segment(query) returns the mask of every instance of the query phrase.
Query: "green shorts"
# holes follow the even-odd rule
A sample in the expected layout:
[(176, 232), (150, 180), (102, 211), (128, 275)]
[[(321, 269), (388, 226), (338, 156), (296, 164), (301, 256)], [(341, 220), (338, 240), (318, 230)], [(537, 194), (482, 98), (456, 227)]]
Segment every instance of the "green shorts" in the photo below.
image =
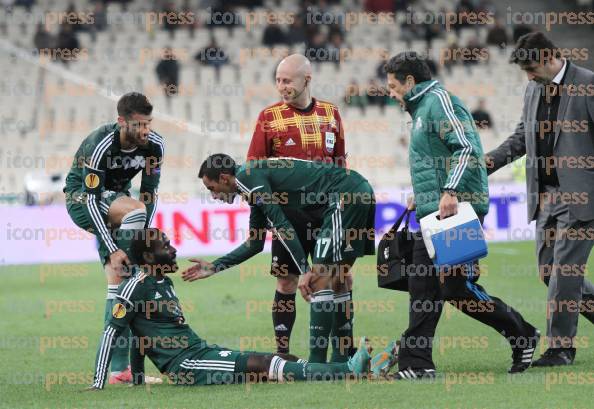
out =
[[(82, 229), (87, 231), (99, 237), (98, 232), (93, 231), (95, 230), (89, 210), (87, 206), (87, 193), (80, 191), (66, 192), (66, 205), (68, 214), (76, 225)], [(107, 214), (112, 203), (118, 198), (124, 196), (129, 196), (129, 192), (124, 192), (104, 191), (101, 195), (100, 199), (98, 203), (98, 209), (103, 220), (107, 225)], [(104, 245), (102, 240), (98, 240), (100, 244), (98, 247), (98, 251), (101, 262), (104, 264), (106, 263), (110, 253), (106, 246)]]
[(340, 199), (331, 201), (325, 212), (321, 229), (318, 233), (315, 247), (312, 258), (312, 263), (328, 265), (351, 261), (359, 257), (375, 254), (375, 198), (373, 190), (368, 182), (364, 181), (347, 193), (342, 193)]
[(255, 353), (246, 351), (242, 352), (228, 349), (215, 345), (210, 346), (192, 351), (186, 353), (168, 368), (168, 375), (171, 381), (178, 385), (216, 385), (225, 384), (242, 383), (246, 381), (247, 363), (249, 356)]

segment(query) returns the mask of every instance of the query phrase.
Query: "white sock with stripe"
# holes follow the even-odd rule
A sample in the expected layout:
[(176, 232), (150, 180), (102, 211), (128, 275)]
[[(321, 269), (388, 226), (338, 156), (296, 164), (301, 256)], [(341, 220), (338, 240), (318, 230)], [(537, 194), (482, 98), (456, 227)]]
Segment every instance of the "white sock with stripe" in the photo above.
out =
[(114, 299), (117, 293), (117, 292), (119, 285), (115, 284), (116, 285), (108, 284), (107, 289), (107, 294), (106, 298), (107, 300)]
[(287, 361), (277, 356), (273, 356), (268, 372), (268, 376), (270, 380), (275, 380), (279, 382), (284, 382), (283, 374), (283, 370), (285, 365)]
[(120, 226), (120, 230), (143, 229), (146, 223), (147, 218), (146, 209), (136, 209), (127, 213), (123, 218)]
[[(123, 217), (119, 228), (117, 231), (117, 239), (116, 241), (118, 248), (122, 250), (128, 254), (134, 237), (138, 237), (138, 232), (145, 228), (147, 218), (146, 209), (142, 208), (143, 209), (136, 209), (129, 212)], [(134, 269), (127, 272), (133, 274)]]
[[(321, 290), (316, 292), (311, 295), (310, 299), (310, 303), (326, 302), (330, 302), (330, 301), (334, 302), (334, 291), (330, 289), (324, 289), (326, 290)], [(333, 307), (332, 309), (329, 310), (333, 312)]]

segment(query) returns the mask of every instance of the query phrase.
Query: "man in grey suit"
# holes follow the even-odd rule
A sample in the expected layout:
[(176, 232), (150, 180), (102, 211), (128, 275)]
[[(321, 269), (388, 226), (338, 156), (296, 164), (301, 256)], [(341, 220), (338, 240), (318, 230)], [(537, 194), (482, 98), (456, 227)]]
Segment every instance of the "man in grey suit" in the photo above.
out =
[(527, 205), (529, 221), (536, 220), (536, 239), (539, 270), (542, 279), (548, 287), (547, 318), (548, 348), (540, 358), (533, 362), (532, 366), (552, 366), (572, 364), (575, 357), (574, 339), (577, 332), (578, 317), (580, 312), (594, 324), (594, 285), (584, 278), (587, 261), (594, 242), (594, 73), (561, 57), (560, 50), (540, 32), (534, 32), (520, 37), (509, 61), (519, 65), (530, 81), (526, 90), (521, 120), (512, 135), (497, 148), (485, 155), (489, 174), (526, 154)]

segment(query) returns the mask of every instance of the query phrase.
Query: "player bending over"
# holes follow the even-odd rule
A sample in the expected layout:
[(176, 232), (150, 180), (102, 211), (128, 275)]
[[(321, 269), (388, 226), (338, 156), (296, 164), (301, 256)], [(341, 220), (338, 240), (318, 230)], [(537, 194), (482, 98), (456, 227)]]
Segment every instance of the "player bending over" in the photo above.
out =
[(356, 354), (345, 363), (325, 364), (309, 363), (287, 354), (248, 352), (243, 352), (208, 344), (192, 330), (186, 322), (171, 280), (167, 275), (177, 271), (176, 250), (165, 235), (157, 229), (143, 229), (134, 231), (129, 257), (137, 266), (137, 272), (119, 286), (112, 314), (103, 334), (101, 345), (96, 360), (94, 382), (88, 389), (104, 389), (108, 366), (113, 352), (114, 341), (124, 329), (130, 327), (133, 335), (131, 360), (133, 384), (142, 384), (144, 380), (144, 357), (148, 357), (161, 373), (168, 375), (172, 382), (179, 385), (199, 385), (222, 384), (272, 380), (278, 381), (325, 380), (340, 379), (348, 376), (366, 373), (370, 360), (370, 348), (364, 337)]
[[(266, 230), (270, 228), (286, 249), (296, 267), (301, 274), (298, 287), (302, 295), (310, 304), (310, 362), (326, 362), (328, 345), (336, 309), (342, 305), (334, 299), (333, 277), (339, 276), (340, 282), (347, 282), (353, 264), (358, 257), (375, 253), (374, 233), (375, 201), (373, 189), (365, 178), (356, 172), (328, 163), (289, 158), (274, 158), (250, 161), (239, 167), (229, 155), (216, 154), (207, 158), (200, 168), (199, 177), (215, 199), (232, 203), (237, 194), (241, 194), (250, 205), (250, 236), (247, 241), (230, 253), (210, 263), (201, 260), (181, 274), (184, 279), (190, 281), (206, 278), (217, 272), (239, 264), (263, 250)], [(323, 207), (321, 228), (317, 234), (310, 270), (307, 257), (294, 227), (284, 214), (284, 208), (306, 210), (313, 205)], [(339, 337), (338, 344), (347, 348), (351, 346), (350, 335), (345, 333), (343, 337)]]

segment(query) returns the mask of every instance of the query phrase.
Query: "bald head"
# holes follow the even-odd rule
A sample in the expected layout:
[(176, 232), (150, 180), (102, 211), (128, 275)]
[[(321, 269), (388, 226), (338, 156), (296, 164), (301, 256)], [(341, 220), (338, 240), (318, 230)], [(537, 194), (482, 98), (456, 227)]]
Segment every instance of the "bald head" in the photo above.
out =
[(283, 59), (279, 64), (276, 71), (276, 87), (284, 102), (299, 108), (304, 108), (308, 106), (311, 101), (311, 97), (309, 87), (311, 83), (312, 71), (310, 61), (304, 55), (298, 54), (292, 54)]
[(310, 61), (303, 55), (299, 54), (292, 54), (283, 59), (279, 64), (277, 68), (277, 73), (280, 71), (287, 74), (296, 75), (311, 76), (312, 72), (311, 65)]

